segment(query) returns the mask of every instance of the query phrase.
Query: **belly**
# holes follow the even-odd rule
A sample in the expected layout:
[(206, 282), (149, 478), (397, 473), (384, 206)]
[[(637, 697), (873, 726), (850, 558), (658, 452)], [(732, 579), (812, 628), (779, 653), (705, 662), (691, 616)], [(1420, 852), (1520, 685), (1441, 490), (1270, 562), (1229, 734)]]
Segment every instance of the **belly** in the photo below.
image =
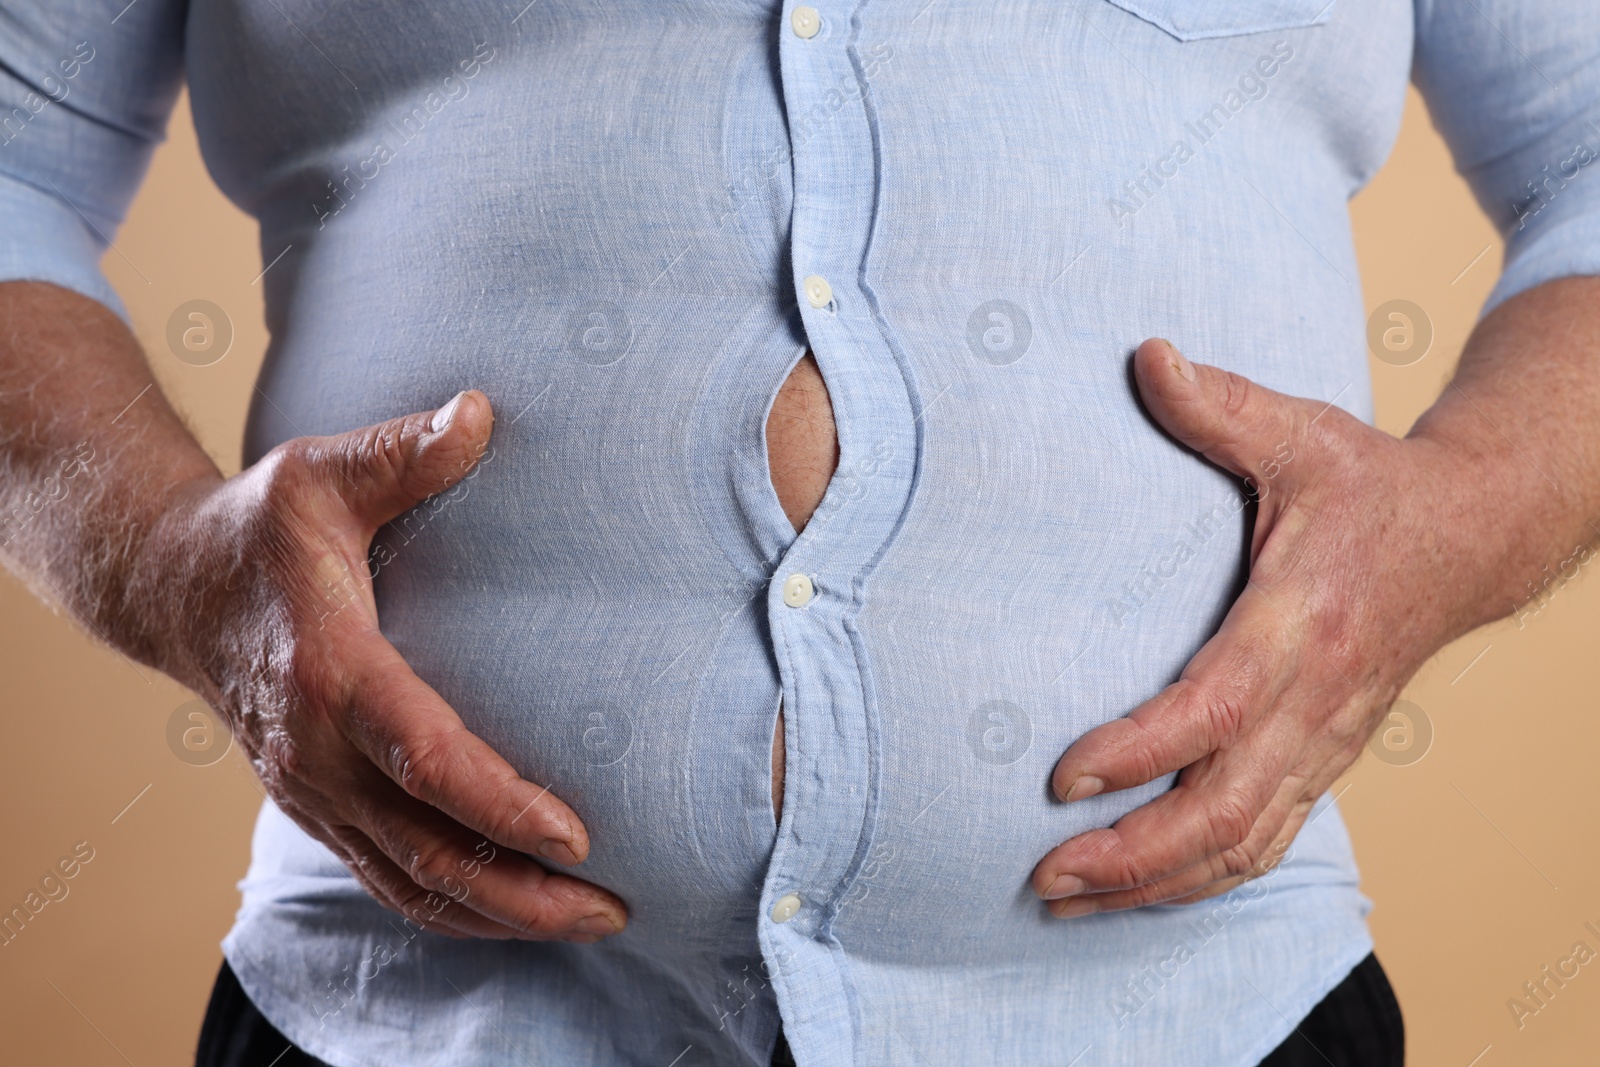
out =
[[(787, 733), (789, 823), (872, 796), (869, 816), (799, 835), (807, 848), (862, 849), (842, 887), (819, 879), (817, 892), (845, 894), (838, 935), (891, 956), (912, 942), (884, 933), (914, 922), (922, 942), (1000, 953), (1037, 943), (1026, 872), (1053, 844), (1117, 817), (1165, 785), (1062, 807), (1046, 793), (1050, 765), (1082, 731), (1123, 714), (1169, 681), (1215, 626), (1237, 585), (1244, 526), (1230, 482), (1153, 431), (1127, 385), (1126, 352), (1150, 333), (1178, 337), (1275, 387), (1324, 399), (1365, 384), (1359, 320), (1295, 298), (1312, 252), (1221, 208), (1199, 214), (1192, 242), (1241, 267), (1229, 283), (1140, 293), (1083, 266), (1063, 277), (1053, 237), (999, 258), (969, 255), (1027, 217), (1041, 234), (1079, 233), (1068, 207), (1101, 199), (1060, 182), (1103, 170), (1095, 145), (1069, 167), (1050, 152), (1005, 161), (1011, 186), (1041, 199), (1007, 202), (1004, 218), (929, 176), (950, 172), (936, 138), (886, 141), (883, 218), (866, 265), (893, 354), (874, 325), (853, 342), (816, 340), (828, 386), (804, 354), (791, 276), (789, 167), (771, 167), (768, 148), (790, 143), (760, 20), (706, 26), (669, 18), (656, 37), (617, 19), (618, 48), (659, 47), (663, 61), (634, 63), (686, 104), (665, 116), (594, 80), (609, 21), (586, 49), (505, 49), (473, 87), (324, 227), (297, 189), (264, 198), (263, 246), (295, 249), (266, 275), (273, 340), (245, 458), (295, 434), (335, 432), (437, 404), (465, 386), (484, 389), (499, 413), (492, 448), (474, 479), (388, 529), (376, 591), (385, 634), (475, 731), (584, 818), (594, 849), (578, 873), (619, 893), (633, 911), (629, 937), (689, 943), (710, 917), (753, 910), (773, 853)], [(820, 549), (802, 569), (864, 565), (834, 586), (858, 613), (834, 630), (811, 626), (809, 648), (776, 649), (764, 594), (801, 526)], [(1013, 363), (989, 360), (973, 316), (1001, 296), (1031, 316), (1031, 347)], [(1175, 270), (1162, 248), (1108, 232), (1096, 249), (1129, 278), (1166, 278)], [(870, 740), (860, 768), (831, 758), (834, 734), (855, 728)], [(911, 130), (926, 101), (894, 96), (886, 79), (879, 103)], [(316, 193), (351, 158), (339, 141), (307, 178)], [(505, 152), (474, 151), (470, 132), (510, 131)], [(837, 503), (810, 515), (840, 456)], [(780, 650), (786, 657), (789, 723), (780, 721)], [(1071, 124), (1051, 128), (1041, 144), (1069, 144)], [(637, 144), (651, 145), (651, 167), (635, 166)]]

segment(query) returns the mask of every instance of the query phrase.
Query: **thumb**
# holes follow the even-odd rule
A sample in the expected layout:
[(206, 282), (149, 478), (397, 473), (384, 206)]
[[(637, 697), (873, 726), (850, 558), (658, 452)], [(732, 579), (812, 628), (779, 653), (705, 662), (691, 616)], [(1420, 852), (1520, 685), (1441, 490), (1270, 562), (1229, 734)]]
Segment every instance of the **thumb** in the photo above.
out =
[(1300, 401), (1257, 384), (1242, 376), (1216, 367), (1191, 363), (1168, 341), (1156, 337), (1142, 343), (1134, 355), (1135, 376), (1141, 397), (1149, 413), (1172, 437), (1220, 467), (1240, 477), (1260, 480), (1264, 468), (1276, 473), (1272, 462), (1284, 445), (1299, 439), (1306, 414)]
[(419, 412), (320, 440), (314, 460), (330, 476), (330, 485), (369, 533), (466, 477), (486, 450), (494, 421), (490, 400), (479, 390), (462, 391), (437, 410)]

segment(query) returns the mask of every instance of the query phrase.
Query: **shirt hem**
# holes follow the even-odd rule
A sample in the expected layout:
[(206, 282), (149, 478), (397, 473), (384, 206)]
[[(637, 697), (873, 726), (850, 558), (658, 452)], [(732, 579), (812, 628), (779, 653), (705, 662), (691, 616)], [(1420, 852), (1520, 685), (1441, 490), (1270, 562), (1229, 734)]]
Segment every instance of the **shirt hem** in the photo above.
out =
[(222, 942), (223, 954), (243, 990), (257, 1010), (297, 1049), (333, 1067), (388, 1067), (379, 1060), (352, 1057), (328, 1046), (314, 1036), (308, 1039), (302, 1030), (300, 1016), (280, 1013), (273, 983), (263, 975), (231, 935)]
[(1291, 1021), (1280, 1033), (1270, 1029), (1266, 1038), (1253, 1047), (1245, 1057), (1238, 1062), (1238, 1067), (1259, 1067), (1262, 1061), (1285, 1041), (1326, 996), (1349, 976), (1364, 959), (1376, 949), (1363, 922), (1363, 935), (1356, 949), (1340, 957), (1337, 965), (1324, 972), (1322, 977), (1305, 988), (1295, 1000), (1292, 1010), (1282, 1012), (1281, 1005), (1272, 1005)]

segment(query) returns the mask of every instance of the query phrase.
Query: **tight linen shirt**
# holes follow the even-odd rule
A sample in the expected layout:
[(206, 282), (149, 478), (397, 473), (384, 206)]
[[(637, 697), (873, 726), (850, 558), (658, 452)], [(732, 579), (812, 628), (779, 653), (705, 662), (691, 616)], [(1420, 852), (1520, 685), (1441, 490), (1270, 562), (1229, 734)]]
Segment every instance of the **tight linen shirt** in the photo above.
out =
[[(1371, 416), (1363, 305), (1346, 204), (1385, 160), (1414, 79), (1479, 198), (1510, 238), (1493, 304), (1544, 280), (1600, 269), (1600, 74), (1592, 0), (816, 0), (810, 9), (768, 0), (138, 0), (0, 0), (0, 277), (50, 280), (122, 309), (98, 268), (185, 78), (207, 166), (223, 192), (259, 221), (270, 345), (244, 442), (246, 462), (293, 435), (342, 432), (483, 388), (499, 414), (490, 451), (473, 477), (382, 531), (372, 557), (382, 630), (476, 732), (581, 814), (593, 853), (574, 873), (616, 891), (631, 910), (627, 930), (595, 945), (455, 940), (416, 930), (366, 896), (338, 861), (266, 803), (226, 955), (250, 997), (292, 1041), (336, 1067), (526, 1063), (649, 1067), (767, 1063), (781, 1025), (801, 1065), (1255, 1065), (1372, 948), (1350, 845), (1332, 797), (1323, 797), (1281, 866), (1219, 899), (1063, 920), (1050, 918), (1027, 879), (1047, 850), (1159, 796), (1172, 778), (1064, 806), (1047, 792), (1052, 765), (1075, 739), (1161, 691), (1205, 641), (1243, 586), (1250, 515), (1242, 485), (1166, 438), (1142, 412), (1129, 379), (1130, 351), (1151, 335), (1275, 389)], [(779, 384), (809, 346), (831, 393), (842, 457), (819, 510), (797, 537), (770, 484), (763, 423)], [(768, 752), (781, 698), (788, 756), (782, 822), (773, 822)]]

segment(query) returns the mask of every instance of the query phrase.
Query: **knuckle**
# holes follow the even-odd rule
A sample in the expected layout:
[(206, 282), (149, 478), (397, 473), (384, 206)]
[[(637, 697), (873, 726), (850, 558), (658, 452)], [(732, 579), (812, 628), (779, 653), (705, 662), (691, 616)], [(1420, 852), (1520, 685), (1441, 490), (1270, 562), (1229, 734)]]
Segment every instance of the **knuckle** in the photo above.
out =
[(342, 436), (339, 441), (342, 462), (350, 471), (359, 471), (366, 480), (377, 480), (379, 484), (398, 487), (402, 484), (407, 468), (408, 435), (404, 432), (408, 423), (404, 420), (395, 420), (356, 430)]
[(368, 854), (358, 853), (347, 858), (346, 863), (356, 878), (371, 896), (391, 907), (398, 909), (399, 905), (393, 886), (383, 867)]
[(1220, 857), (1221, 868), (1227, 877), (1240, 877), (1253, 874), (1260, 859), (1258, 850), (1247, 844), (1242, 844), (1222, 853)]
[(309, 757), (304, 747), (284, 729), (276, 728), (266, 732), (260, 739), (255, 756), (255, 761), (261, 776), (269, 785), (283, 787), (305, 780), (309, 770)]
[(1360, 608), (1346, 597), (1322, 596), (1319, 600), (1312, 629), (1320, 655), (1346, 679), (1360, 677), (1369, 666), (1370, 655), (1365, 648)]
[(1208, 672), (1209, 677), (1194, 686), (1187, 698), (1194, 718), (1207, 726), (1217, 747), (1225, 747), (1234, 743), (1254, 718), (1253, 714), (1279, 684), (1279, 676), (1292, 666), (1292, 656), (1282, 650), (1295, 647), (1279, 637), (1276, 628), (1258, 631), (1250, 630), (1235, 635), (1236, 646)]
[(1099, 862), (1104, 865), (1106, 876), (1114, 882), (1113, 888), (1129, 888), (1147, 884), (1153, 880), (1146, 865), (1139, 860), (1114, 830), (1109, 830), (1099, 845)]
[(1238, 736), (1246, 720), (1247, 701), (1240, 691), (1231, 689), (1223, 690), (1197, 690), (1193, 699), (1198, 703), (1200, 716), (1211, 732), (1212, 738), (1219, 744), (1227, 744)]
[(1174, 768), (1162, 766), (1160, 753), (1154, 749), (1140, 751), (1130, 754), (1134, 780), (1142, 782), (1151, 782), (1167, 774), (1174, 773)]
[(1225, 853), (1238, 849), (1247, 841), (1256, 820), (1256, 815), (1251, 804), (1243, 796), (1230, 791), (1219, 797), (1212, 807), (1209, 820), (1209, 829), (1213, 851)]
[(393, 868), (370, 848), (354, 844), (336, 827), (324, 827), (324, 833), (330, 838), (329, 845), (365, 892), (382, 905), (398, 912), (401, 906)]
[(1300, 435), (1306, 442), (1307, 450), (1315, 454), (1323, 464), (1337, 471), (1342, 471), (1350, 450), (1350, 443), (1365, 436), (1366, 424), (1336, 405), (1318, 405), (1318, 414), (1313, 418), (1305, 420), (1300, 429)]
[(1107, 863), (1119, 865), (1126, 863), (1126, 853), (1118, 833), (1114, 828), (1101, 828), (1082, 835), (1076, 847), (1080, 850), (1085, 862), (1095, 865)]
[(406, 865), (407, 872), (414, 882), (430, 891), (443, 892), (451, 886), (456, 868), (453, 852), (448, 846), (435, 843), (430, 843), (413, 849)]
[(526, 932), (543, 936), (553, 935), (563, 932), (572, 925), (573, 918), (538, 895), (531, 895), (527, 901), (519, 905), (510, 917), (513, 925)]
[(266, 454), (256, 465), (261, 481), (261, 498), (268, 511), (276, 513), (286, 510), (295, 504), (303, 497), (315, 466), (314, 456), (316, 447), (308, 438), (298, 437), (281, 443)]
[(1223, 371), (1221, 409), (1227, 416), (1234, 417), (1241, 415), (1251, 404), (1255, 387), (1249, 379), (1230, 371)]
[(428, 802), (442, 795), (448, 778), (448, 765), (445, 753), (446, 747), (436, 738), (422, 736), (395, 740), (389, 745), (388, 755), (392, 775), (411, 796)]
[(1151, 781), (1170, 771), (1162, 763), (1162, 747), (1156, 730), (1148, 723), (1136, 718), (1119, 720), (1128, 724), (1126, 731), (1131, 735), (1116, 753), (1117, 757), (1126, 761), (1136, 780), (1144, 782)]
[(445, 924), (443, 914), (449, 905), (437, 892), (420, 886), (415, 886), (406, 890), (402, 890), (396, 894), (397, 910), (405, 917), (428, 929), (436, 929)]
[(1140, 866), (1130, 853), (1116, 829), (1107, 827), (1089, 831), (1074, 839), (1070, 846), (1070, 858), (1061, 861), (1088, 881), (1098, 890), (1123, 889), (1149, 880), (1140, 874)]
[(510, 782), (502, 784), (496, 777), (477, 778), (485, 790), (494, 789), (495, 801), (480, 808), (475, 806), (473, 811), (481, 821), (481, 825), (475, 824), (474, 828), (481, 831), (486, 841), (515, 842), (531, 837), (543, 842), (546, 838), (571, 839), (574, 843), (580, 835), (575, 832), (570, 822), (556, 813), (547, 799), (548, 794), (542, 794), (531, 802), (517, 804), (518, 793)]

